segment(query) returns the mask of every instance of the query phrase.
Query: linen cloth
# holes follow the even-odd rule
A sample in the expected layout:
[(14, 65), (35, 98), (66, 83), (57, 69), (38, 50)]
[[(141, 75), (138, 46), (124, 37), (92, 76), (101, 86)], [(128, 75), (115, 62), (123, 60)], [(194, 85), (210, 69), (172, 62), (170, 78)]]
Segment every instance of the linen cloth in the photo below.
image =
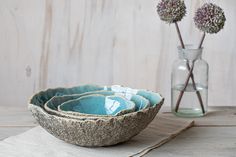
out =
[(9, 157), (108, 157), (112, 157), (143, 156), (153, 149), (157, 148), (165, 143), (169, 141), (182, 132), (187, 129), (194, 125), (192, 120), (183, 120), (172, 118), (167, 118), (160, 116), (156, 116), (149, 126), (139, 134), (127, 142), (112, 146), (104, 147), (82, 147), (70, 144), (56, 138), (43, 129), (42, 127), (38, 126), (27, 131), (21, 134), (7, 138), (0, 142), (0, 156)]

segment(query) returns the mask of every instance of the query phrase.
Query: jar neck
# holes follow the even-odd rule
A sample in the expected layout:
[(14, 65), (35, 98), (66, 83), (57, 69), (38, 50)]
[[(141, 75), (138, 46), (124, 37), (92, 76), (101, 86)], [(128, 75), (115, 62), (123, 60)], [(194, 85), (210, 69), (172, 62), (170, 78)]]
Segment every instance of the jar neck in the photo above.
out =
[(183, 48), (179, 46), (178, 49), (178, 55), (180, 59), (188, 60), (193, 61), (198, 60), (196, 59), (201, 59), (202, 55), (202, 52), (203, 48), (193, 48), (193, 46), (191, 45), (185, 45), (185, 46), (184, 50)]

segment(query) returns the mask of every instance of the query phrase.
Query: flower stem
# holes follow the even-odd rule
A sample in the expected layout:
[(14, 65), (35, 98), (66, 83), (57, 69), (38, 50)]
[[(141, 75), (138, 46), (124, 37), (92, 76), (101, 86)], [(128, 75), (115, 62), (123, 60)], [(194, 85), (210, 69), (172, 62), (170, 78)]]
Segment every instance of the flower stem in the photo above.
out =
[[(198, 98), (202, 111), (203, 115), (205, 112), (205, 111), (202, 99), (200, 92), (197, 90), (196, 83), (195, 82), (193, 73), (191, 74), (191, 78), (193, 85), (193, 87), (196, 92)], [(191, 68), (190, 67), (188, 63), (187, 64), (188, 71), (190, 71)], [(194, 65), (194, 62), (193, 63)]]
[(185, 82), (184, 87), (181, 91), (177, 100), (176, 105), (175, 112), (178, 112), (179, 106), (183, 95), (187, 87), (189, 81), (192, 74), (192, 73), (194, 66), (194, 61), (190, 70), (187, 78)]
[(201, 39), (200, 43), (198, 48), (201, 48), (204, 40), (205, 38), (205, 32), (204, 32)]
[(181, 45), (182, 48), (185, 49), (184, 43), (181, 35), (179, 27), (177, 22), (175, 22), (175, 24), (177, 32)]

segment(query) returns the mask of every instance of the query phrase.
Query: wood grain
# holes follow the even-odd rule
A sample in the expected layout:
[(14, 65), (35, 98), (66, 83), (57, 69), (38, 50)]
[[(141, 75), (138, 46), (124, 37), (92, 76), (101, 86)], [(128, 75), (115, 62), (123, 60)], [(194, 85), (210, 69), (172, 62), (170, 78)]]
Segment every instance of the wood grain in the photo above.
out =
[(178, 136), (170, 142), (157, 149), (154, 150), (147, 154), (147, 157), (165, 156), (172, 157), (177, 157), (190, 156), (197, 157), (201, 156), (214, 157), (221, 157), (225, 156), (230, 157), (234, 157), (236, 153), (236, 142), (235, 144), (236, 137), (235, 133), (236, 129), (236, 127), (216, 127), (218, 128), (212, 127), (194, 127), (184, 132), (180, 135)]
[[(50, 87), (65, 86), (71, 86), (88, 83), (105, 85), (116, 84), (121, 84), (135, 88), (144, 88), (160, 92), (166, 99), (165, 105), (170, 105), (170, 79), (171, 65), (173, 61), (177, 56), (176, 46), (179, 44), (174, 25), (167, 25), (158, 18), (156, 11), (157, 1), (149, 0), (64, 0), (57, 1), (49, 0), (37, 0), (31, 1), (23, 0), (19, 2), (16, 0), (2, 1), (0, 3), (0, 19), (1, 23), (0, 32), (0, 90), (1, 106), (5, 106), (10, 105), (23, 107), (27, 105), (27, 99), (36, 91)], [(236, 76), (235, 72), (236, 62), (235, 44), (236, 40), (236, 1), (232, 0), (217, 0), (216, 3), (225, 9), (227, 21), (224, 29), (218, 35), (207, 35), (204, 44), (204, 51), (203, 58), (207, 60), (210, 66), (209, 87), (209, 105), (235, 105), (234, 94)], [(184, 39), (185, 43), (199, 43), (201, 34), (194, 26), (192, 19), (193, 15), (196, 10), (204, 1), (186, 1), (187, 9), (187, 15), (179, 25)]]

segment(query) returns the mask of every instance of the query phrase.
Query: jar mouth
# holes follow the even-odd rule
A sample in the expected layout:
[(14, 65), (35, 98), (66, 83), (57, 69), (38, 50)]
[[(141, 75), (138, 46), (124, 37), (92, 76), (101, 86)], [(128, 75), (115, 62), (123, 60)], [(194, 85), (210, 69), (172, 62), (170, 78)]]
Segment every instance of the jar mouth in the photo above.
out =
[(203, 48), (201, 47), (202, 48), (197, 48), (193, 45), (189, 44), (186, 44), (184, 49), (180, 46), (176, 47), (178, 48), (179, 57), (182, 59), (191, 60), (195, 60), (201, 58)]
[(176, 47), (179, 49), (177, 50), (183, 50), (194, 51), (198, 51), (203, 49), (203, 47), (199, 48), (195, 45), (191, 44), (187, 44), (183, 46), (185, 46), (185, 48), (181, 48), (183, 47), (181, 46)]

